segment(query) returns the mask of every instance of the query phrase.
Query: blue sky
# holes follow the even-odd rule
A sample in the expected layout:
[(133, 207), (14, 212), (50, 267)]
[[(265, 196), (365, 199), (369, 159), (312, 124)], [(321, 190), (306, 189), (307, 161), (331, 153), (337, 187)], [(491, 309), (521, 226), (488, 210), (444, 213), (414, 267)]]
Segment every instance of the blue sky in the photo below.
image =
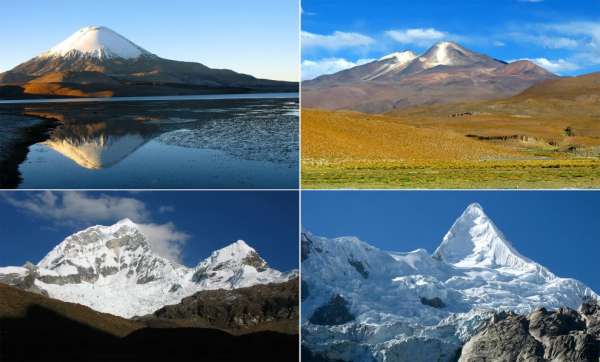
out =
[(5, 71), (47, 50), (83, 27), (91, 25), (107, 26), (147, 50), (164, 58), (200, 62), (211, 67), (226, 68), (264, 78), (286, 80), (298, 80), (299, 76), (299, 5), (298, 0), (219, 0), (168, 0), (114, 0), (92, 1), (70, 0), (3, 0), (0, 9), (2, 20), (0, 24), (0, 71)]
[(384, 250), (397, 251), (409, 251), (424, 247), (430, 254), (436, 249), (453, 223), (470, 203), (479, 202), (487, 214), (520, 253), (547, 267), (558, 276), (575, 278), (583, 282), (598, 293), (600, 289), (600, 276), (598, 272), (598, 257), (600, 253), (600, 227), (599, 218), (600, 192), (572, 191), (517, 191), (478, 191), (470, 192), (448, 191), (389, 192), (383, 191), (303, 191), (302, 196), (302, 225), (314, 234), (328, 237), (345, 236), (355, 236)]
[(61, 241), (74, 232), (93, 225), (109, 225), (125, 217), (146, 226), (145, 233), (152, 239), (153, 247), (162, 255), (179, 261), (189, 266), (194, 266), (212, 252), (240, 239), (244, 240), (258, 252), (272, 267), (284, 271), (298, 268), (298, 193), (289, 191), (191, 192), (169, 192), (2, 192), (0, 196), (0, 266), (18, 266), (30, 261), (36, 263)]
[(551, 71), (563, 75), (575, 75), (600, 70), (600, 2), (596, 0), (455, 0), (402, 1), (394, 0), (368, 1), (346, 0), (303, 0), (302, 5), (302, 79), (309, 79), (324, 73), (330, 73), (379, 58), (394, 51), (411, 50), (420, 54), (437, 41), (448, 40), (455, 41), (468, 48), (506, 61), (529, 59)]

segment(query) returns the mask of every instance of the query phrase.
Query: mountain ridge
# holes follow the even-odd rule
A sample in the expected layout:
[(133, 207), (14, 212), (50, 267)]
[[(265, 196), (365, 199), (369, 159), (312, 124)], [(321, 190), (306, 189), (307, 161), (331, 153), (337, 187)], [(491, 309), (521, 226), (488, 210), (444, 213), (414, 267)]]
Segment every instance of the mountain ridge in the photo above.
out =
[(390, 56), (332, 74), (320, 76), (314, 79), (302, 82), (303, 106), (310, 108), (321, 108), (335, 110), (344, 109), (372, 113), (383, 113), (391, 110), (410, 106), (462, 102), (470, 100), (479, 100), (503, 98), (515, 95), (535, 84), (544, 80), (557, 78), (557, 76), (529, 61), (521, 61), (509, 63), (469, 50), (453, 42), (439, 42), (423, 53), (406, 62), (395, 65), (394, 58)]
[(60, 300), (80, 303), (99, 311), (125, 317), (148, 314), (165, 305), (179, 302), (182, 298), (202, 290), (229, 289), (286, 281), (295, 276), (295, 272), (283, 273), (269, 267), (256, 251), (244, 242), (240, 240), (216, 251), (193, 267), (187, 267), (158, 255), (154, 252), (142, 227), (127, 218), (109, 226), (95, 225), (70, 235), (55, 247), (36, 265), (30, 264), (24, 267), (12, 267), (0, 268), (0, 281), (45, 294)]

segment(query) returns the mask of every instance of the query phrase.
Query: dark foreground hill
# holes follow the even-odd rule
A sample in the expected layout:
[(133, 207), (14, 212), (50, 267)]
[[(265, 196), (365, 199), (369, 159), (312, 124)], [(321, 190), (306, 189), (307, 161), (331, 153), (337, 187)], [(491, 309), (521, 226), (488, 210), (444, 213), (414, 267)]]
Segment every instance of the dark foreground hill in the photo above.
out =
[(293, 361), (298, 359), (298, 336), (266, 331), (235, 336), (220, 330), (203, 328), (150, 328), (141, 323), (106, 314), (99, 313), (81, 305), (63, 302), (0, 284), (0, 361), (138, 361), (158, 360), (183, 361), (199, 360), (212, 361)]

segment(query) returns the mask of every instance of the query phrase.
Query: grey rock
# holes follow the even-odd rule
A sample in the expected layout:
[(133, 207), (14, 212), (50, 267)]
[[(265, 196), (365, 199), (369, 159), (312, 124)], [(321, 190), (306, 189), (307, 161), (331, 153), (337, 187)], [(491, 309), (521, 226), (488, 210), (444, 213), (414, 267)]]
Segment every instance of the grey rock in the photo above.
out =
[(348, 259), (348, 263), (352, 266), (353, 266), (356, 271), (364, 278), (367, 279), (369, 274), (364, 265), (362, 262), (356, 260)]
[(342, 296), (335, 294), (328, 303), (316, 309), (309, 320), (312, 324), (321, 325), (338, 325), (347, 323), (355, 319), (354, 315), (351, 314), (348, 308), (348, 303)]
[(446, 307), (445, 303), (438, 297), (431, 298), (421, 297), (420, 302), (425, 305), (440, 309)]
[(584, 303), (578, 311), (568, 308), (560, 308), (551, 312), (543, 308), (535, 311), (528, 316), (522, 316), (509, 313), (503, 313), (493, 318), (487, 326), (464, 345), (459, 362), (503, 361), (552, 362), (598, 362), (600, 357), (600, 307), (596, 304), (588, 304)]

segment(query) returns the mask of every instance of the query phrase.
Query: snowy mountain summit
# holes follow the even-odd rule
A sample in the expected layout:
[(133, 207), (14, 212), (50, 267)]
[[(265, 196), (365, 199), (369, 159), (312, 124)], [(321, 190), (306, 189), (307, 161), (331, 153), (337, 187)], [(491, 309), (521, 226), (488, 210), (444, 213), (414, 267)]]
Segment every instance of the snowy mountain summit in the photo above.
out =
[(578, 308), (585, 298), (600, 299), (596, 293), (577, 280), (558, 277), (541, 265), (520, 254), (505, 237), (479, 204), (471, 204), (454, 223), (432, 256), (424, 249), (407, 252), (393, 252), (381, 250), (354, 237), (322, 238), (305, 231), (302, 238), (302, 272), (303, 294), (302, 310), (303, 342), (311, 351), (332, 359), (359, 361), (454, 361), (461, 346), (500, 312), (530, 313), (540, 307), (555, 309), (562, 307)]
[(93, 226), (69, 236), (52, 250), (36, 265), (29, 264), (23, 267), (10, 267), (0, 268), (0, 281), (26, 289), (46, 294), (56, 299), (85, 305), (99, 311), (126, 317), (149, 314), (166, 305), (179, 303), (181, 299), (202, 290), (233, 289), (255, 285), (286, 281), (295, 274), (286, 274), (270, 268), (254, 249), (241, 240), (214, 252), (195, 267), (190, 268), (166, 259), (156, 253), (144, 232), (144, 226), (125, 219), (109, 226)]
[(63, 57), (86, 56), (99, 59), (120, 57), (126, 59), (134, 59), (144, 55), (152, 55), (150, 53), (109, 28), (101, 26), (91, 26), (82, 28), (60, 43), (42, 55), (46, 57), (58, 56)]

